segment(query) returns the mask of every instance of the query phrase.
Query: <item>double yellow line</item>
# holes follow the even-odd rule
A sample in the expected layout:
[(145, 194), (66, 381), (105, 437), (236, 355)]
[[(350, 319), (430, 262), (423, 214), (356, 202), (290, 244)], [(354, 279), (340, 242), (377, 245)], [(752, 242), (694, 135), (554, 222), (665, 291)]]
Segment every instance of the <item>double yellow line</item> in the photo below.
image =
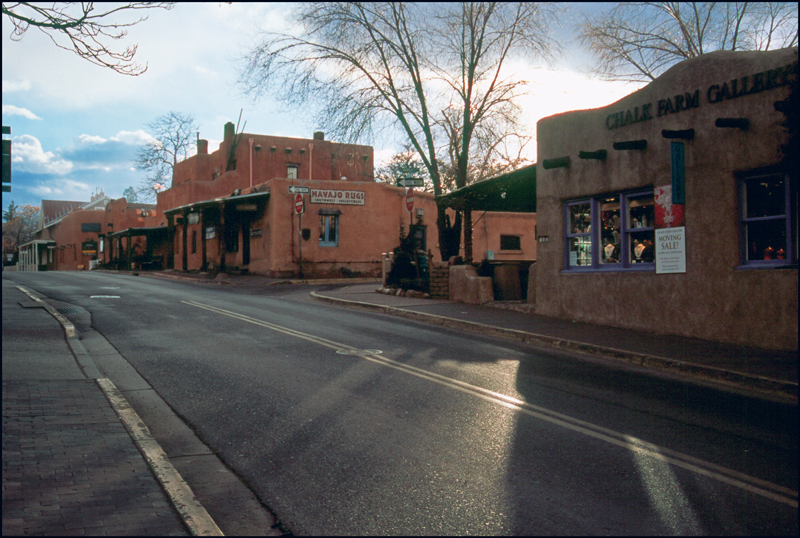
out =
[(623, 448), (639, 455), (644, 455), (716, 480), (796, 508), (798, 507), (798, 495), (797, 491), (663, 447), (587, 422), (531, 404), (509, 396), (392, 360), (375, 353), (371, 353), (343, 344), (216, 307), (192, 301), (180, 301), (185, 304), (230, 317), (340, 351), (355, 352), (364, 359), (462, 392), (588, 436)]

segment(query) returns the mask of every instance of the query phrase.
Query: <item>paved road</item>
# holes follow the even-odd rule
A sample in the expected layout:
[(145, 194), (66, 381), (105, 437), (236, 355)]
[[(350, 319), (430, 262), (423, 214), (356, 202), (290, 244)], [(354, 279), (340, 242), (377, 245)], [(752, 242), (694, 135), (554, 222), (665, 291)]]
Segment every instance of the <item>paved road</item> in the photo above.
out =
[(306, 287), (241, 288), (183, 284), (131, 276), (84, 273), (15, 274), (13, 278), (59, 301), (90, 311), (92, 327), (104, 336), (223, 460), (248, 482), (261, 501), (273, 510), (286, 528), (297, 534), (797, 534), (797, 407), (748, 398), (664, 377), (658, 378), (600, 360), (588, 361), (557, 353), (547, 353), (519, 344), (313, 303)]

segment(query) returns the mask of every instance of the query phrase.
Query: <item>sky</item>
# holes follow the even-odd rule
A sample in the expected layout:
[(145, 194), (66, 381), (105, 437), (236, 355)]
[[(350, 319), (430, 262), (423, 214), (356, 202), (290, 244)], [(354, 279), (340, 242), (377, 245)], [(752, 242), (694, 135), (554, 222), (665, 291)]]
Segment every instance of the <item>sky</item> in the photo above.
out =
[[(99, 190), (112, 198), (119, 198), (127, 186), (138, 188), (147, 173), (133, 169), (137, 147), (150, 138), (146, 124), (172, 110), (194, 115), (200, 129), (200, 137), (209, 140), (209, 152), (218, 148), (226, 121), (246, 123), (245, 132), (310, 139), (318, 127), (303, 120), (285, 104), (263, 97), (257, 101), (243, 94), (237, 83), (241, 56), (255, 44), (258, 30), (287, 31), (290, 3), (210, 3), (180, 3), (171, 10), (147, 10), (148, 20), (131, 27), (124, 41), (114, 43), (115, 49), (138, 44), (135, 62), (149, 65), (145, 73), (134, 78), (89, 63), (73, 53), (56, 47), (47, 35), (31, 28), (19, 42), (10, 40), (12, 25), (4, 16), (2, 23), (2, 125), (11, 127), (12, 153), (12, 193), (2, 193), (4, 211), (10, 203), (40, 205), (42, 199), (86, 201)], [(537, 120), (561, 112), (606, 106), (638, 89), (640, 85), (596, 80), (588, 74), (592, 59), (574, 40), (576, 23), (581, 20), (581, 12), (609, 9), (609, 3), (569, 3), (554, 32), (565, 52), (553, 66), (527, 64), (522, 74), (530, 84), (531, 95), (521, 99), (522, 121), (530, 135), (534, 135)], [(375, 148), (376, 167), (402, 149), (399, 142), (366, 141)], [(535, 144), (527, 158), (535, 160)]]

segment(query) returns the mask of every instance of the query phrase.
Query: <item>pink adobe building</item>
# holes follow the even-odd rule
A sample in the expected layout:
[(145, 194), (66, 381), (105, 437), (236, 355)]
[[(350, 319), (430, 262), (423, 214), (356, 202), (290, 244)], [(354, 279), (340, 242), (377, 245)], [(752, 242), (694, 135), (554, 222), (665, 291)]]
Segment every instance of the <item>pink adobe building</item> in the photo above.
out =
[(158, 194), (159, 214), (163, 213), (168, 238), (166, 267), (183, 270), (244, 271), (277, 277), (363, 274), (380, 275), (383, 254), (398, 245), (401, 225), (407, 234), (411, 225), (420, 239), (420, 247), (436, 253), (436, 204), (432, 194), (419, 192), (414, 195), (412, 213), (407, 208), (405, 189), (376, 182), (374, 178), (374, 156), (372, 147), (326, 141), (320, 131), (311, 139), (304, 139), (235, 133), (233, 123), (227, 123), (219, 150), (209, 154), (205, 139), (198, 142), (198, 154), (176, 165), (172, 187)]
[[(99, 194), (88, 203), (43, 200), (43, 225), (35, 241), (23, 246), (19, 270), (85, 270), (103, 263), (122, 269), (165, 269), (218, 272), (241, 271), (277, 277), (321, 277), (381, 274), (386, 253), (398, 246), (400, 233), (415, 235), (419, 249), (432, 254), (434, 263), (440, 262), (436, 201), (432, 193), (414, 192), (410, 201), (406, 189), (375, 181), (373, 147), (327, 141), (320, 132), (306, 139), (235, 133), (233, 123), (227, 123), (219, 149), (209, 154), (207, 141), (199, 139), (197, 154), (175, 165), (172, 187), (158, 193), (156, 205), (130, 203), (124, 198), (113, 200)], [(498, 261), (523, 261), (535, 258), (535, 215), (497, 212), (475, 213), (474, 246), (482, 255)]]

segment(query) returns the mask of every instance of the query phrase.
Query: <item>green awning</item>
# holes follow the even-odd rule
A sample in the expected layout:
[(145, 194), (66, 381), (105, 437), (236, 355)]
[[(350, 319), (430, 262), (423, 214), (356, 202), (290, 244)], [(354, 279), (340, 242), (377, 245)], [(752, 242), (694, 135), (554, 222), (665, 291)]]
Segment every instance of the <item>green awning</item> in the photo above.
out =
[(531, 213), (536, 213), (536, 165), (531, 165), (508, 173), (471, 184), (436, 198), (438, 205), (458, 210), (466, 209), (484, 211), (520, 212)]

